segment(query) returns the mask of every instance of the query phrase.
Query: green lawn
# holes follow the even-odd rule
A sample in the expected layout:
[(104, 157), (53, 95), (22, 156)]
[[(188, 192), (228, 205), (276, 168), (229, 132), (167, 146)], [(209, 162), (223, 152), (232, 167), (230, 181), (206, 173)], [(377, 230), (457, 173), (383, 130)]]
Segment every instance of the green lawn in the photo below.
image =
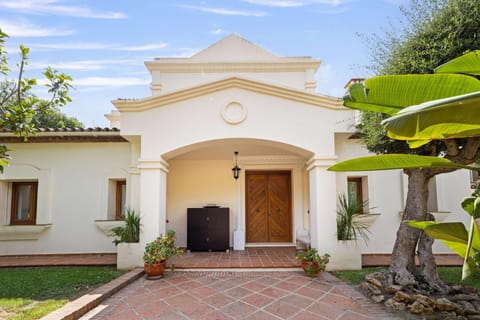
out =
[(59, 308), (69, 301), (74, 299), (95, 287), (108, 282), (122, 274), (124, 272), (108, 267), (44, 267), (40, 268), (10, 268), (0, 269), (0, 319), (17, 320), (37, 319)]
[[(480, 274), (476, 273), (472, 275), (464, 281), (461, 280), (462, 267), (438, 267), (439, 277), (446, 282), (450, 283), (454, 283), (463, 284), (477, 288), (477, 290), (480, 290)], [(365, 275), (371, 273), (385, 269), (381, 267), (376, 267), (374, 268), (364, 268), (359, 271), (342, 271), (332, 272), (335, 276), (351, 284), (358, 284), (364, 281)]]

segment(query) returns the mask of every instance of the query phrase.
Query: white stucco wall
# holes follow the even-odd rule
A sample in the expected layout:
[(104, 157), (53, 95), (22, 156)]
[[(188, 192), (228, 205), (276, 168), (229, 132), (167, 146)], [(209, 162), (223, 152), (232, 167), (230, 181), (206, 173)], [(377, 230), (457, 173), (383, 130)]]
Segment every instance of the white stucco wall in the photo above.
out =
[[(38, 196), (37, 223), (52, 224), (50, 228), (41, 234), (38, 240), (18, 241), (0, 241), (0, 255), (17, 254), (74, 253), (116, 252), (116, 248), (108, 237), (96, 227), (95, 220), (107, 220), (109, 179), (127, 179), (127, 186), (129, 182), (128, 167), (130, 163), (130, 143), (42, 143), (8, 144), (13, 159), (10, 166), (0, 176), (0, 187), (5, 191), (8, 187), (8, 182), (18, 180), (38, 180)], [(0, 206), (0, 226), (8, 223), (10, 213), (5, 206)]]
[[(243, 138), (262, 139), (286, 143), (312, 152), (317, 155), (334, 155), (335, 151), (333, 135), (340, 123), (353, 113), (349, 110), (335, 110), (306, 104), (237, 88), (218, 91), (209, 95), (177, 102), (170, 105), (156, 108), (141, 112), (126, 112), (122, 114), (122, 134), (142, 137), (141, 157), (147, 159), (156, 159), (163, 154), (181, 147), (205, 141), (228, 138)], [(230, 102), (237, 102), (246, 108), (248, 113), (246, 119), (238, 124), (227, 123), (221, 116), (222, 111)]]
[(232, 162), (224, 160), (173, 160), (169, 162), (169, 171), (167, 179), (167, 218), (169, 222), (167, 228), (176, 230), (177, 236), (177, 243), (181, 246), (186, 246), (187, 240), (187, 208), (197, 208), (202, 207), (208, 204), (213, 204), (230, 208), (230, 234), (235, 228), (236, 223), (237, 205), (236, 182), (233, 178), (231, 172)]

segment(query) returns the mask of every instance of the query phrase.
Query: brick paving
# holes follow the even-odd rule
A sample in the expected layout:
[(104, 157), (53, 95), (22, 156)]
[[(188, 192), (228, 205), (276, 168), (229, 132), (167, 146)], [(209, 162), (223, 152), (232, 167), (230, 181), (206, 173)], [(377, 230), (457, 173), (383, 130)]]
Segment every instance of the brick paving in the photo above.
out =
[(164, 319), (277, 319), (336, 319), (340, 320), (359, 319), (405, 319), (400, 315), (396, 315), (385, 312), (381, 306), (371, 302), (352, 287), (347, 285), (328, 273), (323, 273), (317, 278), (306, 277), (302, 271), (212, 271), (184, 271), (166, 272), (162, 279), (155, 280), (139, 279), (104, 301), (100, 305), (83, 316), (81, 320)]

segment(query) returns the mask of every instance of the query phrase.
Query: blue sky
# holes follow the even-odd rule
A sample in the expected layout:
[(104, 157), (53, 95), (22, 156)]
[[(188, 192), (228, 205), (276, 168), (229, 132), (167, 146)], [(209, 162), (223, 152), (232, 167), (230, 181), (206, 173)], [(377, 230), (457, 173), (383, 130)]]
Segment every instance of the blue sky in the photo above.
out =
[[(64, 112), (79, 119), (87, 126), (109, 126), (103, 115), (114, 108), (110, 101), (119, 98), (139, 98), (149, 96), (150, 77), (143, 63), (156, 57), (185, 57), (190, 56), (232, 33), (236, 33), (250, 41), (279, 56), (310, 56), (322, 61), (317, 77), (319, 93), (334, 96), (342, 96), (344, 84), (351, 78), (368, 76), (363, 66), (368, 63), (368, 51), (364, 42), (357, 34), (371, 34), (389, 28), (389, 24), (397, 25), (401, 16), (399, 6), (407, 4), (407, 0), (217, 0), (210, 1), (177, 0), (0, 0), (0, 28), (10, 35), (5, 47), (10, 57), (10, 65), (14, 67), (19, 43), (30, 48), (28, 75), (38, 77), (47, 65), (73, 76), (75, 89), (71, 93), (73, 102), (64, 108)], [(39, 89), (36, 94), (44, 95)]]

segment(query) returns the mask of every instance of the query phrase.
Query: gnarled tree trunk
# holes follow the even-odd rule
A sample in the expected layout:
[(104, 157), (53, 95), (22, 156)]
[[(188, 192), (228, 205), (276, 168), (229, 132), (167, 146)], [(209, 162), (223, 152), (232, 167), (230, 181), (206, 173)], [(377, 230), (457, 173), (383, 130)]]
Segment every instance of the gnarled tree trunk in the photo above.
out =
[(410, 227), (403, 222), (409, 220), (423, 221), (426, 219), (428, 198), (428, 183), (431, 177), (429, 169), (423, 169), (408, 169), (403, 171), (408, 175), (408, 190), (405, 208), (400, 226), (397, 232), (396, 239), (392, 255), (392, 262), (388, 271), (394, 275), (394, 281), (398, 284), (405, 286), (415, 284), (416, 282), (414, 275), (416, 271), (415, 260), (415, 255), (418, 242), (421, 234), (421, 230)]

